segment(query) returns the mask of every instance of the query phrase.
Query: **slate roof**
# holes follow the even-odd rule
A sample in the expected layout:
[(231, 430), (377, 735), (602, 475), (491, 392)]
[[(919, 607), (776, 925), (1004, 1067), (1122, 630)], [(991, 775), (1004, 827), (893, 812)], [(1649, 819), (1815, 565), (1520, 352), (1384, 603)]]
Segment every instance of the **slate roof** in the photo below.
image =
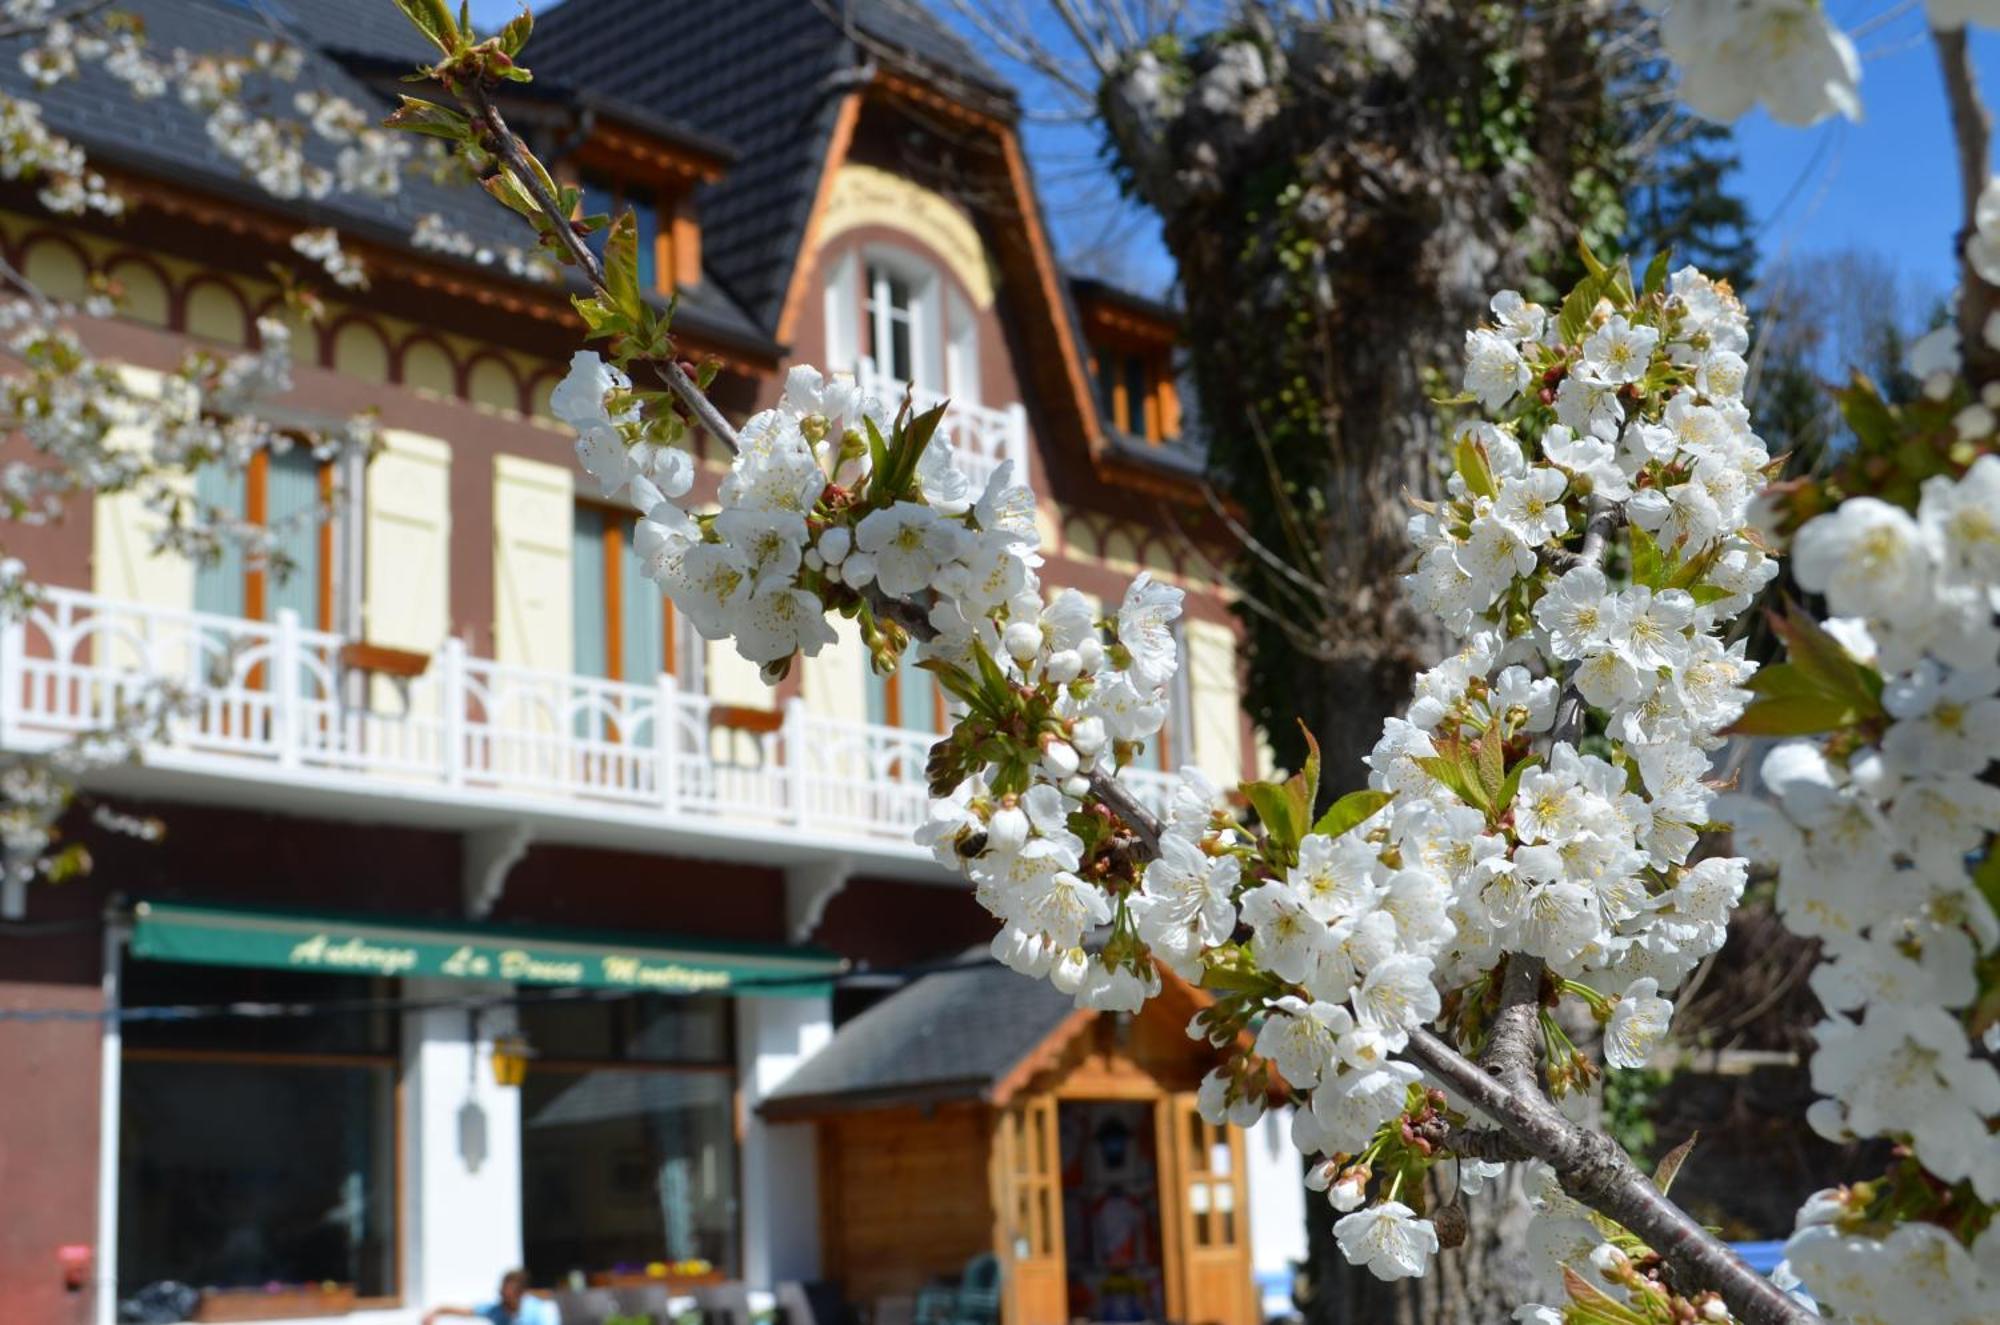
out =
[(767, 1096), (767, 1110), (777, 1116), (792, 1108), (842, 1097), (856, 1104), (903, 1098), (937, 1099), (975, 1097), (991, 1091), (1074, 1012), (1074, 1001), (1044, 980), (1028, 980), (996, 962), (987, 960), (922, 976), (842, 1026), (829, 1043)]
[[(49, 89), (34, 89), (13, 59), (0, 59), (0, 88), (39, 102), (50, 128), (80, 143), (94, 162), (141, 174), (189, 182), (218, 194), (290, 214), (304, 225), (332, 224), (344, 232), (388, 246), (407, 248), (417, 218), (435, 212), (453, 229), (488, 247), (521, 246), (531, 237), (525, 226), (480, 191), (406, 175), (397, 194), (386, 199), (336, 192), (321, 200), (273, 198), (252, 181), (207, 138), (203, 113), (182, 104), (171, 85), (164, 96), (143, 103), (93, 65), (78, 78)], [(121, 0), (120, 8), (144, 19), (150, 48), (162, 56), (178, 47), (198, 53), (241, 53), (259, 39), (285, 35), (304, 49), (304, 69), (294, 85), (252, 80), (246, 96), (289, 114), (292, 93), (306, 88), (336, 94), (386, 114), (392, 101), (354, 71), (358, 68), (404, 67), (424, 59), (429, 48), (387, 0)], [(747, 346), (769, 347), (755, 322), (711, 281), (682, 292), (681, 315), (690, 328)], [(305, 149), (309, 161), (331, 168), (338, 149), (313, 137)], [(501, 276), (496, 268), (429, 252), (426, 259)]]
[(704, 262), (767, 332), (775, 333), (787, 284), (808, 220), (843, 92), (871, 56), (895, 55), (926, 74), (951, 74), (974, 82), (993, 96), (1012, 99), (1007, 84), (916, 0), (567, 0), (538, 17), (526, 60), (538, 75), (600, 90), (617, 99), (728, 139), (739, 151), (736, 163), (696, 199), (703, 225)]

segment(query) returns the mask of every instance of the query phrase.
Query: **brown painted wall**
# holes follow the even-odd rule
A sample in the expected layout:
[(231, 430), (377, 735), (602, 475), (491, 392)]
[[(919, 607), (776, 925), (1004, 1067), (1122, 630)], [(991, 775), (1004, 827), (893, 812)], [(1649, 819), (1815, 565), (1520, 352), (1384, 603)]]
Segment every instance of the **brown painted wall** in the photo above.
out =
[[(4, 1064), (9, 1086), (0, 1092), (0, 1193), (5, 1193), (7, 1210), (0, 1221), (0, 1318), (25, 1325), (82, 1325), (91, 1318), (92, 1292), (66, 1292), (58, 1247), (95, 1244), (99, 1047), (99, 1025), (95, 1020), (29, 1021), (0, 1020), (0, 1064)], [(95, 984), (22, 983), (0, 974), (0, 1009), (95, 1013), (102, 1006)], [(12, 971), (14, 950), (31, 940), (0, 936), (0, 972)]]

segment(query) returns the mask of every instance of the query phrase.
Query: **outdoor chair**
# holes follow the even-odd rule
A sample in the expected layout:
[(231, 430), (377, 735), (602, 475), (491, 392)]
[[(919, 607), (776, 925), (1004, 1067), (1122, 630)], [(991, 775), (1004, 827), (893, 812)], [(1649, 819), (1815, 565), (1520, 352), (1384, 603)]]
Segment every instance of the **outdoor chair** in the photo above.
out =
[(580, 1291), (561, 1290), (552, 1295), (561, 1325), (603, 1325), (612, 1318), (622, 1314), (616, 1296), (607, 1289), (589, 1289)]
[(755, 1325), (747, 1287), (741, 1282), (731, 1281), (725, 1283), (694, 1288), (691, 1293), (701, 1313), (702, 1325)]
[(998, 1259), (990, 1254), (982, 1254), (968, 1262), (963, 1272), (950, 1325), (998, 1325), (1001, 1291), (1001, 1274)]

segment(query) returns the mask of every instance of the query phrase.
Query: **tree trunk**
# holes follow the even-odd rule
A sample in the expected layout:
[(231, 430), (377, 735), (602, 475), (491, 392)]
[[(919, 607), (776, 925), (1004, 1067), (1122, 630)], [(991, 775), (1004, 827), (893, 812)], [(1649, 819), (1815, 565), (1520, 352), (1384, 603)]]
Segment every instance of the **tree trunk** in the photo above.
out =
[[(1461, 0), (1414, 0), (1399, 11), (1310, 24), (1247, 8), (1238, 25), (1187, 48), (1159, 42), (1133, 54), (1100, 88), (1102, 115), (1123, 182), (1158, 214), (1178, 271), (1212, 479), (1246, 535), (1232, 574), (1248, 602), (1238, 608), (1250, 635), (1246, 700), (1283, 764), (1297, 768), (1304, 745), (1294, 718), (1318, 739), (1329, 796), (1361, 784), (1384, 719), (1406, 703), (1413, 673), (1435, 659), (1442, 637), (1406, 604), (1399, 581), (1409, 569), (1408, 498), (1436, 493), (1445, 474), (1437, 400), (1457, 393), (1461, 342), (1499, 288), (1517, 287), (1545, 299), (1567, 272), (1577, 231), (1566, 221), (1603, 189), (1617, 215), (1616, 123), (1600, 54), (1617, 6), (1502, 6)], [(1525, 1209), (1514, 1186), (1468, 1201), (1468, 1238), (1423, 1280), (1388, 1285), (1347, 1267), (1331, 1239), (1332, 1214), (1319, 1196), (1309, 1203), (1313, 1325), (1490, 1325), (1526, 1298)]]

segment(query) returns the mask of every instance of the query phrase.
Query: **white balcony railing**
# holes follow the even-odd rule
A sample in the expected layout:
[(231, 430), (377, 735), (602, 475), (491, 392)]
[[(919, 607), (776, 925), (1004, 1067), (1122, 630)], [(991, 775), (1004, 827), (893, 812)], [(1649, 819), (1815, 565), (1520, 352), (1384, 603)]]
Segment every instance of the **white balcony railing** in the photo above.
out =
[[(1015, 482), (1028, 482), (1028, 453), (1025, 410), (1018, 402), (1003, 408), (992, 408), (954, 400), (943, 424), (941, 433), (950, 440), (957, 465), (970, 478), (975, 494), (982, 490), (992, 472), (1002, 460), (1013, 460)], [(855, 378), (859, 386), (894, 412), (903, 400), (908, 384), (880, 371), (872, 359), (861, 358)], [(916, 410), (929, 409), (945, 397), (919, 388), (912, 393)]]
[[(682, 690), (670, 674), (647, 686), (527, 669), (469, 656), (458, 640), (445, 640), (421, 676), (399, 683), (348, 664), (340, 636), (303, 628), (289, 611), (273, 623), (130, 604), (56, 588), (26, 620), (0, 628), (0, 748), (35, 751), (114, 725), (124, 711), (171, 686), (182, 698), (165, 723), (165, 739), (144, 752), (143, 763), (231, 775), (234, 782), (373, 792), (400, 802), (449, 801), (488, 808), (562, 806), (571, 818), (613, 817), (670, 830), (702, 820), (795, 830), (781, 837), (789, 850), (817, 841), (871, 839), (912, 858), (911, 833), (925, 818), (928, 733), (823, 717), (794, 700), (780, 712), (743, 711)], [(1163, 778), (1127, 773), (1142, 799), (1157, 804), (1165, 793)]]

